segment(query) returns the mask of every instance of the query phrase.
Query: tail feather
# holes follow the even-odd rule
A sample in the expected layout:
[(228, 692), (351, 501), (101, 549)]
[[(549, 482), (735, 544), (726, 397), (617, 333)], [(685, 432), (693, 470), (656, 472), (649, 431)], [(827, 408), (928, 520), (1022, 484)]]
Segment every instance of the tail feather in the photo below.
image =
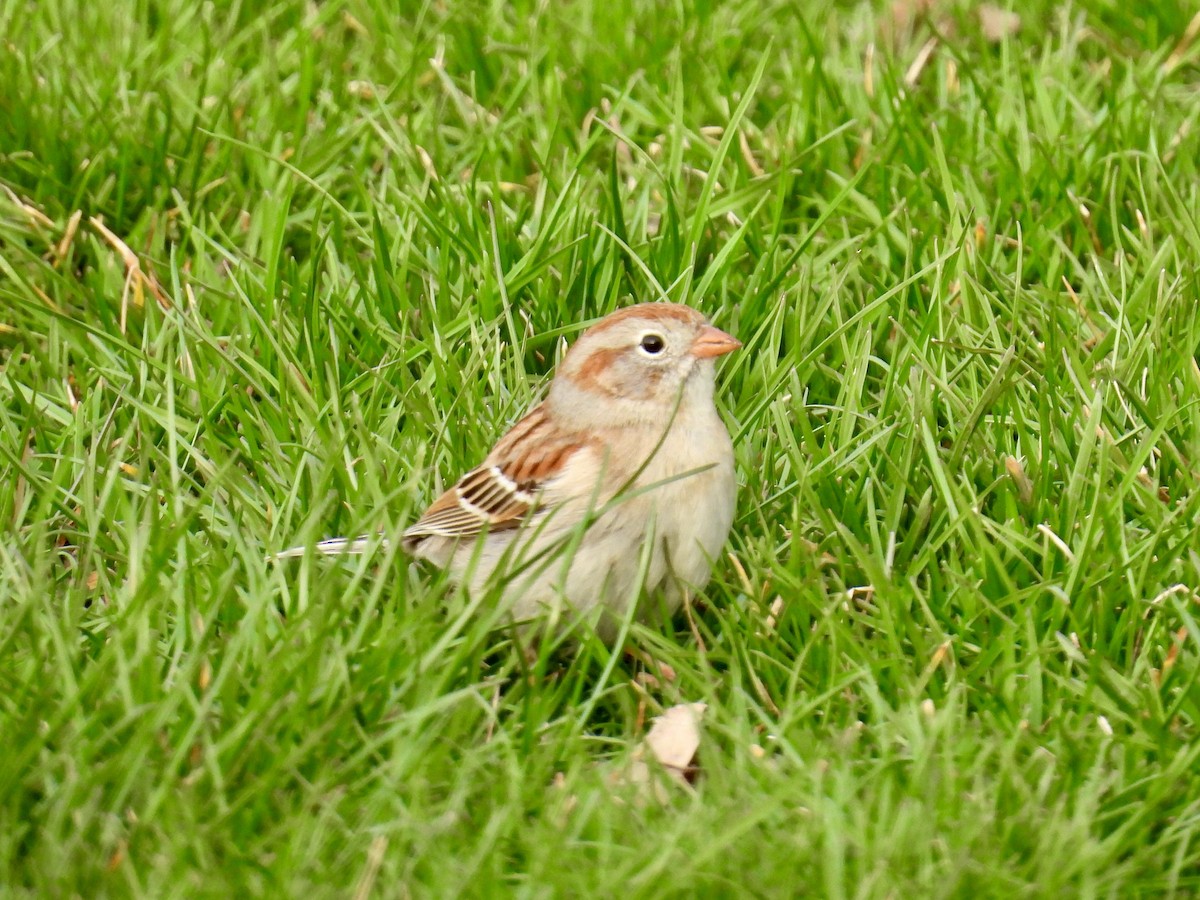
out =
[[(371, 546), (376, 545), (383, 549), (388, 548), (389, 542), (386, 538), (380, 538), (369, 536), (363, 536), (358, 538), (335, 538), (322, 541), (312, 546), (312, 550), (315, 554), (328, 556), (361, 554), (366, 552)], [(303, 556), (310, 548), (303, 545), (286, 549), (273, 554), (270, 558), (276, 560), (295, 558)]]

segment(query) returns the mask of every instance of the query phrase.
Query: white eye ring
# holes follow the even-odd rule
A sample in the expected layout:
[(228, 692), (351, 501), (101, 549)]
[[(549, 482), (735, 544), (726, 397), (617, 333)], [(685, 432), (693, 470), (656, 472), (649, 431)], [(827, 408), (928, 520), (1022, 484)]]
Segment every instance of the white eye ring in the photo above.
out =
[(639, 337), (638, 346), (639, 351), (645, 355), (652, 358), (661, 355), (666, 346), (665, 339), (657, 332), (649, 331), (644, 333)]

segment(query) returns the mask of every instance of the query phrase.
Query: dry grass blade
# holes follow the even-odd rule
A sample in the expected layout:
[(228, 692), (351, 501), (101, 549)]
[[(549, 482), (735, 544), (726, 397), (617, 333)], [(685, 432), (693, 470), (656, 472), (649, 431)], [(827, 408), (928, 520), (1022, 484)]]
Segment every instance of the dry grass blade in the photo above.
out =
[(1200, 11), (1197, 11), (1185, 29), (1183, 34), (1163, 64), (1163, 71), (1168, 74), (1174, 71), (1184, 60), (1193, 43), (1200, 34)]
[(144, 291), (148, 291), (163, 310), (170, 310), (174, 305), (161, 287), (153, 273), (144, 269), (138, 256), (124, 241), (107, 227), (101, 218), (93, 216), (89, 218), (89, 223), (120, 256), (124, 269), (126, 278), (121, 301), (120, 326), (122, 333), (126, 330), (127, 323), (128, 301), (132, 295), (135, 306), (140, 307), (144, 304)]
[(936, 48), (938, 43), (937, 37), (930, 37), (922, 46), (906, 71), (904, 77), (904, 84), (910, 88), (914, 87), (918, 82), (922, 73), (926, 67)]

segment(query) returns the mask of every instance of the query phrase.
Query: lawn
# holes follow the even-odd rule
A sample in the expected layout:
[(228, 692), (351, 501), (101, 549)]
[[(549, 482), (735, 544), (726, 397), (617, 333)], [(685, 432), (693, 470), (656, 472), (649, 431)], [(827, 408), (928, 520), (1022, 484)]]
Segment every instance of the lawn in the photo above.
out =
[[(966, 0), (680, 0), (249, 3), (7, 1), (0, 6), (0, 882), (8, 896), (473, 896), (1184, 897), (1200, 892), (1200, 22), (1190, 0), (1025, 0), (997, 7)], [(718, 402), (736, 442), (739, 507), (726, 552), (690, 613), (663, 627), (634, 626), (613, 651), (593, 639), (527, 654), (496, 612), (380, 540), (364, 556), (269, 561), (270, 552), (336, 535), (398, 534), (541, 394), (563, 348), (588, 321), (630, 302), (668, 298), (697, 306), (745, 343), (718, 368)], [(655, 714), (683, 702), (706, 702), (696, 781), (649, 788), (628, 775)]]

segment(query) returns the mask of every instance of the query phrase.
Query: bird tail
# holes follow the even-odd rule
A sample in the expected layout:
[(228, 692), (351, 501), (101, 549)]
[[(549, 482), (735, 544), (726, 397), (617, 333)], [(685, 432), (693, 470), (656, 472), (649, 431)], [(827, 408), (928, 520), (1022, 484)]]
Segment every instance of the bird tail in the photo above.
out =
[[(390, 542), (385, 538), (377, 538), (369, 536), (364, 536), (357, 538), (336, 538), (324, 540), (312, 546), (314, 554), (330, 556), (364, 554), (371, 546), (377, 546), (385, 550)], [(280, 560), (301, 557), (309, 550), (308, 546), (297, 546), (280, 551), (270, 556), (269, 559)]]

